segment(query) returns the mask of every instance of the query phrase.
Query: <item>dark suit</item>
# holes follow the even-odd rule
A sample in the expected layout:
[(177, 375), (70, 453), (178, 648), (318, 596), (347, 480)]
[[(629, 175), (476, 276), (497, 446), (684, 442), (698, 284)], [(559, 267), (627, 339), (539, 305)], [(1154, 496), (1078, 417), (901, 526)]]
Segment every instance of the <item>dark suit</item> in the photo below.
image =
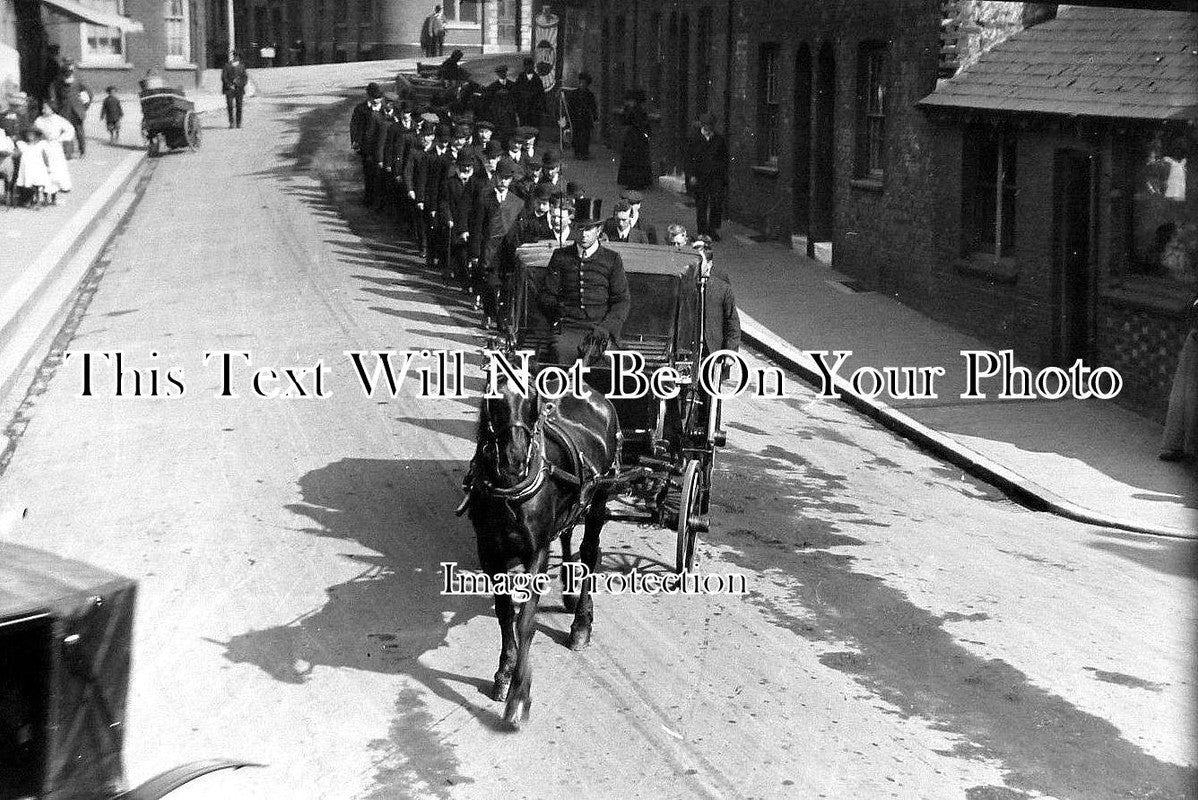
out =
[(226, 97), (228, 120), (231, 127), (241, 127), (243, 101), (246, 87), (248, 83), (248, 73), (243, 62), (237, 61), (235, 62), (227, 62), (222, 68), (222, 92)]
[(439, 214), (445, 235), (450, 243), (450, 262), (448, 266), (451, 276), (467, 286), (473, 285), (468, 274), (469, 250), (469, 237), (477, 195), (470, 181), (463, 182), (455, 166), (446, 177), (440, 192), (440, 205)]
[(516, 78), (513, 92), (520, 124), (540, 128), (544, 107), (544, 84), (539, 75), (523, 73)]
[(488, 316), (498, 319), (501, 311), (508, 306), (505, 297), (501, 295), (501, 289), (508, 283), (515, 264), (515, 251), (519, 238), (519, 221), (525, 205), (510, 189), (503, 201), (499, 201), (495, 190), (489, 190), (483, 194), (474, 216), (469, 249), (471, 258), (478, 259), (479, 273), (490, 289), (484, 296)]
[[(435, 148), (431, 147), (426, 151), (417, 146), (412, 148), (407, 159), (404, 175), (404, 182), (409, 193), (409, 200), (412, 205), (413, 222), (418, 247), (422, 255), (428, 256), (429, 247), (427, 223), (429, 207), (428, 200), (429, 196), (428, 187), (430, 176), (434, 168), (433, 160), (437, 158)], [(423, 208), (416, 208), (419, 203)]]
[(582, 345), (588, 336), (601, 332), (609, 338), (610, 343), (617, 343), (630, 308), (630, 293), (622, 260), (619, 254), (600, 245), (589, 258), (583, 258), (577, 245), (572, 244), (555, 250), (550, 259), (545, 276), (544, 290), (538, 294), (538, 303), (546, 319), (551, 323), (561, 322), (561, 333), (550, 356), (559, 363), (576, 360)]
[(637, 244), (648, 244), (649, 242), (647, 235), (642, 229), (634, 226), (630, 228), (626, 237), (621, 238), (618, 223), (613, 219), (609, 219), (604, 224), (602, 234), (611, 242), (617, 242)]
[(693, 181), (692, 188), (696, 203), (697, 231), (701, 236), (717, 233), (722, 221), (723, 208), (727, 193), (729, 156), (726, 140), (714, 132), (710, 140), (706, 140), (698, 133), (689, 141), (687, 174)]
[(538, 216), (533, 214), (524, 219), (521, 232), (521, 243), (528, 243), (554, 239), (554, 233), (549, 223), (548, 214)]
[(573, 138), (573, 149), (576, 158), (585, 160), (589, 158), (589, 150), (593, 129), (599, 115), (597, 101), (593, 92), (588, 88), (579, 88), (568, 94), (568, 108)]

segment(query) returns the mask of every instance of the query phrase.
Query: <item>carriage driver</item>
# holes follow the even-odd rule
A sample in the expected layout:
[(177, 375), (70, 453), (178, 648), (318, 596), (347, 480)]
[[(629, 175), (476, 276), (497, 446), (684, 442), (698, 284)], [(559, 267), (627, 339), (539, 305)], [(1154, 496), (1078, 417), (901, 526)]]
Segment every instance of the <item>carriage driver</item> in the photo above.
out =
[(622, 260), (619, 254), (601, 245), (600, 236), (604, 221), (587, 212), (572, 222), (578, 240), (555, 250), (549, 261), (542, 291), (538, 295), (538, 302), (546, 318), (555, 325), (555, 334), (548, 360), (555, 363), (568, 363), (586, 355), (592, 345), (598, 345), (588, 365), (593, 364), (607, 347), (617, 343), (630, 307), (630, 294)]

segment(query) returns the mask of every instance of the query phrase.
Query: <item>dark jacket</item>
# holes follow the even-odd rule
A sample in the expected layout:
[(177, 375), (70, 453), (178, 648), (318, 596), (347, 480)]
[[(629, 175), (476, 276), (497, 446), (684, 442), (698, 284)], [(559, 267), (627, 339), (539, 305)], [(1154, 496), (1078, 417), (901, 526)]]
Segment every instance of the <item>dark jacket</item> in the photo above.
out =
[(583, 260), (576, 244), (554, 250), (547, 267), (543, 292), (538, 294), (538, 302), (549, 322), (561, 321), (566, 326), (600, 328), (607, 332), (613, 341), (618, 341), (630, 308), (630, 293), (622, 260), (619, 254), (600, 245), (589, 259)]
[(620, 238), (618, 223), (613, 219), (609, 219), (604, 224), (602, 232), (609, 242), (619, 242), (637, 244), (648, 244), (649, 240), (644, 230), (634, 226), (630, 228), (627, 238)]
[(472, 222), (473, 213), (477, 196), (470, 182), (463, 183), (455, 167), (444, 179), (440, 192), (440, 201), (439, 214), (443, 224), (448, 226), (451, 222), (455, 235), (469, 232)]
[(728, 183), (729, 156), (726, 140), (716, 132), (710, 140), (706, 140), (697, 132), (689, 142), (687, 175), (706, 187), (726, 187)]
[(415, 193), (415, 202), (425, 203), (426, 210), (431, 210), (427, 204), (429, 196), (428, 188), (430, 176), (434, 166), (432, 162), (437, 158), (435, 148), (431, 147), (427, 150), (422, 150), (418, 146), (413, 148), (409, 155), (404, 174), (404, 182), (410, 192)]
[(571, 125), (576, 129), (591, 130), (598, 119), (599, 114), (597, 100), (591, 89), (579, 88), (568, 94), (568, 107)]
[(228, 62), (223, 66), (221, 75), (222, 83), (222, 93), (228, 95), (243, 95), (249, 78), (244, 62), (237, 62)]
[(509, 190), (503, 202), (499, 202), (493, 189), (481, 195), (474, 217), (470, 239), (470, 257), (479, 259), (481, 268), (485, 271), (493, 285), (498, 285), (503, 270), (509, 266), (519, 239), (519, 222), (524, 206), (519, 197)]
[[(739, 317), (729, 277), (719, 269), (713, 268), (706, 287), (706, 313), (704, 317), (704, 339), (708, 354), (723, 349), (738, 351), (741, 341)], [(698, 333), (698, 321), (696, 310), (698, 299), (697, 275), (698, 265), (697, 261), (687, 269), (682, 278), (683, 282), (679, 318), (679, 337), (680, 347), (685, 347), (687, 342), (694, 342)]]
[(521, 235), (521, 243), (529, 243), (554, 239), (554, 233), (549, 223), (548, 214), (539, 216), (531, 214), (523, 220)]

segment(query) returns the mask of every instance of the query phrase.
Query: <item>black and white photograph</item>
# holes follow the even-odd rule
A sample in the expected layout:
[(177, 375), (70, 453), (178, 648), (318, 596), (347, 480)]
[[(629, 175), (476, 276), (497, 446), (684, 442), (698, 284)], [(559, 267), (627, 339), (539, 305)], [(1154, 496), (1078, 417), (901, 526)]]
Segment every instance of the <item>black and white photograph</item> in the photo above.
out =
[(773, 0), (0, 0), (0, 800), (550, 800), (556, 798), (754, 800), (1198, 800), (1198, 0)]

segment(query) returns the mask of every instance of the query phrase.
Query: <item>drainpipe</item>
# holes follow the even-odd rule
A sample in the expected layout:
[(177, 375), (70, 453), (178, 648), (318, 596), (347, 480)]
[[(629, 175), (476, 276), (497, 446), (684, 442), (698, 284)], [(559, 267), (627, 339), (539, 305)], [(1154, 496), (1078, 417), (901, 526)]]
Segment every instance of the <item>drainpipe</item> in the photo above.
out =
[(731, 133), (732, 99), (732, 86), (734, 38), (734, 0), (728, 0), (727, 7), (727, 16), (726, 63), (724, 129), (726, 140)]

